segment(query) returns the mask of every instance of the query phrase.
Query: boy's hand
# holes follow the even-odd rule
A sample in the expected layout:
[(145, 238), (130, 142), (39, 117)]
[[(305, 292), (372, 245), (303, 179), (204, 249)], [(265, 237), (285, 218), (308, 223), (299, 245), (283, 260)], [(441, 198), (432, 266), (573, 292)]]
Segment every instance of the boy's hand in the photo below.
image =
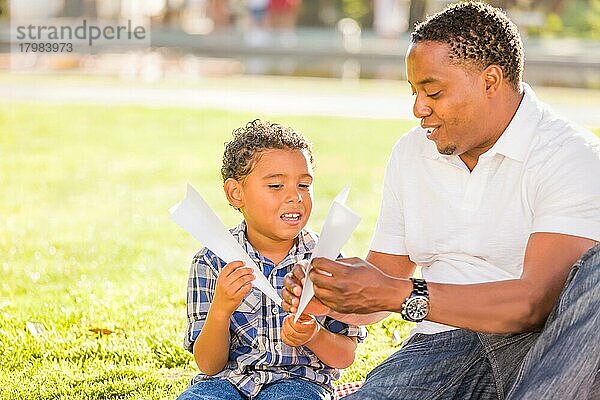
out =
[(284, 343), (292, 347), (295, 347), (304, 345), (314, 338), (320, 329), (320, 325), (317, 322), (314, 317), (302, 313), (297, 323), (294, 323), (294, 315), (290, 315), (286, 316), (283, 322), (281, 333), (281, 337)]
[[(296, 313), (305, 280), (305, 272), (307, 264), (307, 261), (301, 261), (294, 265), (292, 271), (288, 272), (284, 278), (284, 288), (282, 291), (282, 295), (283, 301), (281, 305), (284, 310), (291, 313)], [(304, 310), (303, 313), (314, 315), (326, 315), (331, 311), (329, 307), (325, 306), (316, 296), (313, 296)]]
[(249, 267), (244, 267), (243, 261), (235, 261), (226, 265), (221, 271), (217, 279), (214, 299), (213, 304), (215, 304), (218, 310), (225, 313), (229, 316), (238, 308), (242, 301), (252, 289), (252, 281), (254, 280), (253, 269)]

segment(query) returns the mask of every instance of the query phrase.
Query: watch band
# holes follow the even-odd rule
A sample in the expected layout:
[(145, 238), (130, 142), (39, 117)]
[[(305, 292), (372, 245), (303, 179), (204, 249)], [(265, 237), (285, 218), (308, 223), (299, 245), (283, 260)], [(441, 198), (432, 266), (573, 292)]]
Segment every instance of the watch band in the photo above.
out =
[(424, 279), (416, 278), (410, 278), (413, 284), (413, 291), (411, 294), (421, 295), (424, 296), (428, 296), (428, 290), (426, 281)]

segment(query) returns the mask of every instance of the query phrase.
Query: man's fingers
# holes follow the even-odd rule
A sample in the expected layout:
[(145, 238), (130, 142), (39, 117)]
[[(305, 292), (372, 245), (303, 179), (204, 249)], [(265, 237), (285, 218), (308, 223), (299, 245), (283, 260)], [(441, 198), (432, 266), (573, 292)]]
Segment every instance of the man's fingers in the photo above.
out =
[[(338, 261), (335, 261), (324, 258), (318, 257), (312, 261), (313, 270), (325, 275), (335, 275), (335, 274), (345, 270), (347, 268), (349, 268), (349, 265)], [(312, 274), (311, 279), (312, 281)]]
[(356, 257), (349, 257), (347, 258), (340, 258), (336, 260), (339, 263), (350, 266), (362, 265), (366, 262), (360, 258)]
[(332, 306), (336, 306), (341, 299), (339, 293), (329, 289), (315, 286), (315, 296), (326, 306), (332, 308)]
[(319, 270), (313, 269), (309, 274), (310, 278), (313, 283), (314, 286), (323, 287), (329, 287), (333, 286), (336, 282), (336, 278), (332, 275), (326, 275), (319, 272)]

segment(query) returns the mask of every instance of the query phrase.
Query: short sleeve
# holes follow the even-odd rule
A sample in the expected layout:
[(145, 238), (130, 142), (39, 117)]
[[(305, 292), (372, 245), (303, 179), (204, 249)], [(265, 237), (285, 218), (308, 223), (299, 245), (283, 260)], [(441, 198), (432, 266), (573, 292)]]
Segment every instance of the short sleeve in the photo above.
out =
[(322, 324), (326, 329), (333, 333), (344, 335), (350, 337), (357, 337), (359, 343), (363, 342), (366, 338), (367, 334), (366, 328), (362, 326), (351, 325), (341, 322), (330, 317), (325, 317)]
[(184, 339), (184, 347), (189, 351), (193, 353), (193, 348), (194, 342), (200, 333), (202, 329), (212, 301), (214, 296), (219, 267), (222, 261), (207, 249), (203, 249), (194, 257), (189, 273), (186, 304), (188, 324)]
[(535, 192), (531, 194), (534, 199), (533, 206), (534, 215), (532, 232), (553, 232), (589, 238), (597, 241), (600, 240), (600, 149), (598, 143), (582, 141), (584, 140), (574, 139), (563, 145), (542, 165), (537, 174), (537, 183), (531, 187)]
[(399, 153), (399, 143), (397, 143), (391, 155), (387, 165), (384, 179), (382, 197), (379, 214), (374, 234), (370, 246), (370, 250), (391, 254), (402, 255), (408, 254), (405, 243), (405, 225), (401, 195), (398, 184), (401, 180), (400, 174)]

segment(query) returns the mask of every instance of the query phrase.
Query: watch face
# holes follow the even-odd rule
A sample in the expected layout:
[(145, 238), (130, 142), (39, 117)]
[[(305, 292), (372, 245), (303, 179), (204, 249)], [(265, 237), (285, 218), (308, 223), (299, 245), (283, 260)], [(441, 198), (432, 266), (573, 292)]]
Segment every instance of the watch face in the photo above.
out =
[(407, 316), (411, 319), (415, 321), (420, 321), (424, 319), (427, 315), (429, 310), (429, 302), (427, 298), (423, 296), (417, 296), (409, 299), (406, 305), (405, 312)]

